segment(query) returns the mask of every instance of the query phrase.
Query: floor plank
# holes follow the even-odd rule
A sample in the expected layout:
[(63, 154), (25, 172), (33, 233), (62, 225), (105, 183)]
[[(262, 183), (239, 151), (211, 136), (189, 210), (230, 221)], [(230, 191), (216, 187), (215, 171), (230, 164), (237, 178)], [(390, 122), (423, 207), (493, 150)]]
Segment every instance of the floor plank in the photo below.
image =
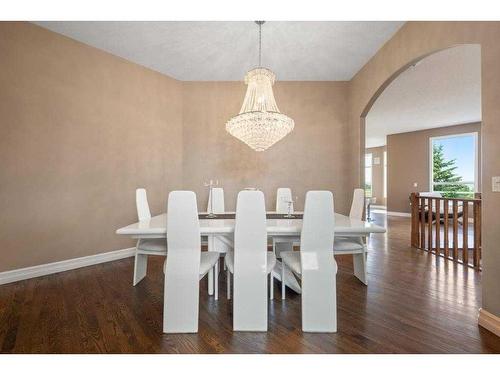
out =
[(372, 213), (377, 223), (387, 225), (389, 233), (373, 235), (369, 241), (368, 272), (369, 287), (365, 287), (352, 274), (352, 259), (348, 256), (338, 257), (338, 332), (334, 334), (306, 334), (300, 330), (300, 296), (287, 289), (287, 301), (281, 301), (279, 282), (275, 286), (275, 299), (269, 304), (269, 331), (265, 333), (232, 332), (232, 302), (225, 299), (225, 277), (221, 274), (219, 302), (206, 294), (206, 281), (202, 281), (200, 289), (200, 321), (198, 334), (162, 334), (163, 282), (162, 259), (151, 257), (148, 267), (148, 275), (137, 287), (132, 287), (133, 258), (126, 259), (0, 286), (0, 347), (2, 353), (500, 353), (500, 338), (477, 326), (477, 311), (481, 304), (481, 273), (416, 249), (409, 247), (409, 219)]

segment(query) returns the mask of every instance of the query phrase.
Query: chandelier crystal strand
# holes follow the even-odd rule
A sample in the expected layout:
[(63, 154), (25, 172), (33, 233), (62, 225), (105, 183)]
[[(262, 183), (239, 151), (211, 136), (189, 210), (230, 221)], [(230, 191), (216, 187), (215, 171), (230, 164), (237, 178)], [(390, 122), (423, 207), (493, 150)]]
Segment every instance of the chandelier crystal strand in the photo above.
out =
[[(274, 96), (272, 88), (275, 81), (275, 74), (268, 69), (259, 67), (248, 72), (245, 77), (245, 82), (248, 86), (246, 94), (242, 106), (238, 115), (230, 119), (226, 124), (226, 129), (230, 134), (243, 142), (256, 151), (263, 151), (265, 150), (280, 140), (293, 130), (294, 126), (294, 122), (291, 118), (279, 112)], [(262, 21), (256, 21), (259, 25), (259, 66), (261, 62), (261, 29)]]

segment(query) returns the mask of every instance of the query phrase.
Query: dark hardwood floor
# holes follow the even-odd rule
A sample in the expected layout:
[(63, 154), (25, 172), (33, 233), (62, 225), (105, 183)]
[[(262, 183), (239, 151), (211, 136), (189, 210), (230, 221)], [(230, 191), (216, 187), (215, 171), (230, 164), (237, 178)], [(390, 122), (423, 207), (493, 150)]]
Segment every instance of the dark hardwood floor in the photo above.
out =
[[(232, 332), (232, 305), (225, 298), (225, 277), (221, 277), (219, 302), (206, 295), (206, 281), (202, 282), (200, 293), (200, 321), (198, 334), (162, 335), (163, 279), (161, 258), (150, 257), (148, 276), (136, 287), (132, 287), (133, 258), (79, 269), (57, 274), (0, 286), (0, 348), (2, 353), (500, 353), (500, 338), (477, 326), (477, 313), (480, 306), (480, 273), (429, 254), (409, 247), (409, 219), (390, 217), (388, 221), (388, 234), (373, 235), (369, 242), (370, 252), (368, 258), (369, 287), (365, 287), (352, 274), (352, 262), (350, 257), (339, 258), (338, 287), (338, 332), (334, 334), (305, 334), (300, 329), (300, 296), (288, 290), (286, 301), (281, 301), (279, 283), (276, 283), (275, 298), (269, 305), (269, 331), (265, 333)], [(379, 223), (385, 222), (384, 215), (372, 214)]]

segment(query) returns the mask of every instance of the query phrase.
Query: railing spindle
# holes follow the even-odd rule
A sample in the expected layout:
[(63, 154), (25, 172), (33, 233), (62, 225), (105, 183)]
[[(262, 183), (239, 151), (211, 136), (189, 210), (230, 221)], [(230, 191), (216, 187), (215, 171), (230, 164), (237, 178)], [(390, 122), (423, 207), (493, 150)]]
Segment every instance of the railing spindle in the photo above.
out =
[(436, 199), (435, 203), (436, 209), (435, 208), (436, 214), (436, 219), (435, 232), (436, 230), (435, 239), (435, 251), (436, 255), (440, 255), (440, 222), (441, 218), (440, 215), (440, 199)]
[(443, 203), (444, 205), (443, 209), (443, 213), (444, 217), (443, 216), (444, 224), (444, 254), (445, 258), (449, 258), (449, 232), (448, 219), (449, 203), (448, 199), (444, 199)]
[(462, 229), (463, 239), (462, 254), (462, 259), (464, 264), (468, 264), (468, 202), (466, 201), (464, 202), (463, 203), (463, 210), (462, 223), (463, 221)]
[(455, 261), (458, 260), (458, 204), (456, 200), (454, 200), (453, 203), (453, 233), (453, 258)]

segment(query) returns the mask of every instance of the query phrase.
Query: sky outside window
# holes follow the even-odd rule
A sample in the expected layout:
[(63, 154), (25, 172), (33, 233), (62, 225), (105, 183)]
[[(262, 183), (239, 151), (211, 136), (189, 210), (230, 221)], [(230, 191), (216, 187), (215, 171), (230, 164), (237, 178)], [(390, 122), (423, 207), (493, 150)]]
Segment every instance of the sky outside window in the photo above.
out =
[(475, 139), (474, 135), (467, 135), (463, 136), (455, 136), (447, 138), (443, 138), (433, 139), (432, 145), (443, 145), (443, 152), (446, 160), (456, 159), (456, 164), (457, 168), (455, 171), (456, 174), (461, 176), (463, 181), (474, 181), (475, 179), (474, 167), (475, 161)]

